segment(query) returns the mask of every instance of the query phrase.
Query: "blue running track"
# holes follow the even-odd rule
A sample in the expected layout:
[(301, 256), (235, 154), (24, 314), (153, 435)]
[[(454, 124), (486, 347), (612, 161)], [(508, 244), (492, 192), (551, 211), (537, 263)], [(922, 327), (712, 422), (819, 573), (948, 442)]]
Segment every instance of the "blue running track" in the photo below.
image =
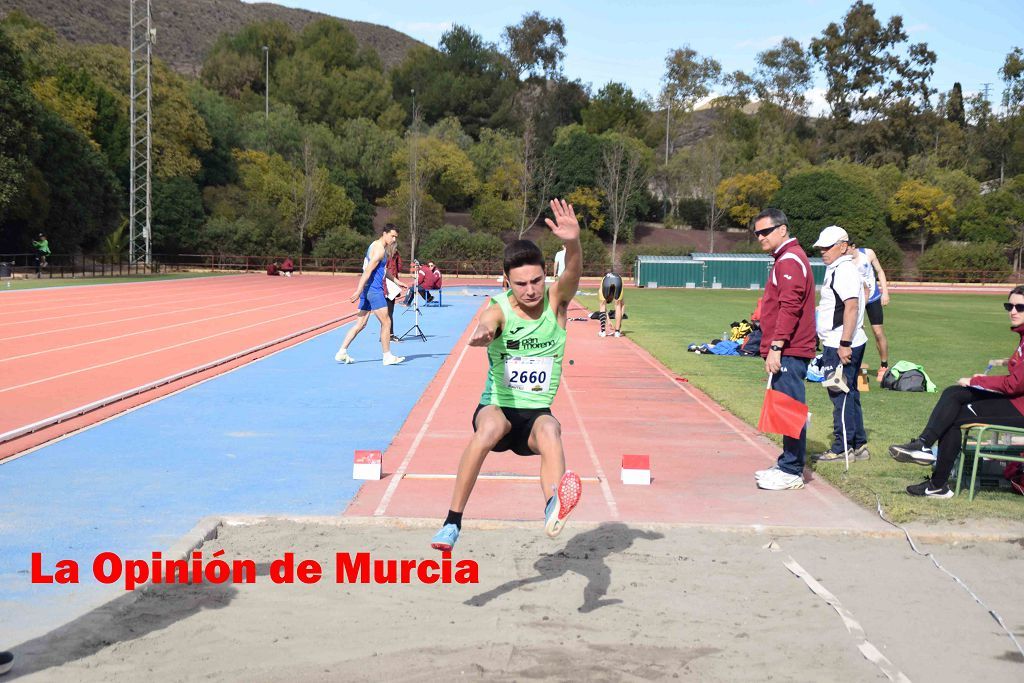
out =
[[(392, 346), (393, 353), (407, 357), (400, 366), (382, 367), (378, 323), (373, 318), (349, 350), (358, 363), (341, 366), (332, 359), (349, 326), (342, 327), (47, 446), (0, 467), (0, 651), (41, 635), (107, 601), (120, 586), (104, 587), (92, 580), (92, 560), (99, 552), (113, 551), (123, 559), (149, 559), (153, 550), (165, 551), (205, 516), (216, 514), (336, 515), (343, 512), (361, 484), (351, 478), (354, 449), (385, 450), (485, 299), (483, 289), (452, 288), (445, 290), (444, 307), (423, 308), (420, 323), (429, 340), (409, 340)], [(30, 581), (30, 555), (41, 551), (44, 570), (52, 573), (55, 561), (72, 558), (80, 563), (80, 585), (33, 585)], [(399, 335), (412, 326), (414, 315), (397, 307), (394, 326)]]

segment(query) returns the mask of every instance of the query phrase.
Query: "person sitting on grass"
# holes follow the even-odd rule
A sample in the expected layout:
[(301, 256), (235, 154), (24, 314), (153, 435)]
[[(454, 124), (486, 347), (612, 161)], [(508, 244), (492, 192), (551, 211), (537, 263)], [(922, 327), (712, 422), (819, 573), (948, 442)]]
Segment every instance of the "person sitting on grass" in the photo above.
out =
[[(959, 379), (957, 384), (944, 390), (933, 410), (926, 426), (918, 437), (905, 444), (896, 444), (889, 447), (890, 454), (896, 461), (935, 466), (931, 475), (919, 484), (908, 486), (906, 490), (909, 495), (942, 498), (949, 498), (954, 495), (948, 486), (948, 480), (962, 445), (961, 426), (970, 423), (984, 423), (1003, 426), (1024, 428), (1024, 286), (1017, 286), (1009, 294), (1008, 301), (1003, 304), (1008, 313), (1011, 329), (1022, 337), (1007, 364), (1009, 374), (1004, 376), (976, 375)], [(938, 443), (938, 457), (932, 453), (932, 445)]]

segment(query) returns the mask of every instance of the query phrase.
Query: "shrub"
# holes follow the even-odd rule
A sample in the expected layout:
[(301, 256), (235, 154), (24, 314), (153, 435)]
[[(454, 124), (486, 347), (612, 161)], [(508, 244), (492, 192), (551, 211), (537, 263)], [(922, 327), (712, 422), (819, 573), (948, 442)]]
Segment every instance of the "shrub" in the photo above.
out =
[(1011, 273), (1011, 267), (1007, 257), (1005, 247), (995, 242), (965, 243), (942, 241), (927, 250), (918, 262), (918, 270), (922, 279), (933, 281), (959, 281), (970, 282), (1003, 281)]
[[(598, 236), (590, 231), (581, 230), (581, 246), (583, 254), (583, 274), (588, 275), (604, 274), (610, 270), (610, 253), (607, 247)], [(549, 273), (551, 260), (562, 244), (561, 240), (548, 232), (538, 242), (547, 262)]]
[(688, 198), (680, 200), (677, 204), (675, 213), (682, 224), (687, 225), (695, 229), (705, 229), (707, 225), (707, 220), (709, 209), (709, 203), (703, 199), (697, 198)]
[(354, 259), (361, 259), (365, 257), (366, 250), (371, 240), (369, 237), (347, 228), (341, 228), (328, 231), (323, 237), (319, 239), (312, 250), (312, 256), (323, 258)]
[(859, 245), (874, 249), (888, 277), (896, 277), (902, 269), (902, 254), (886, 224), (885, 212), (877, 197), (865, 186), (845, 179), (835, 173), (827, 171), (809, 171), (792, 175), (773, 198), (771, 205), (785, 211), (790, 222), (790, 231), (809, 252), (822, 228), (834, 224), (843, 227)]
[(450, 225), (445, 225), (430, 233), (418, 247), (417, 257), (422, 263), (427, 259), (449, 262), (501, 262), (504, 245), (499, 237), (481, 232), (470, 233), (467, 228)]

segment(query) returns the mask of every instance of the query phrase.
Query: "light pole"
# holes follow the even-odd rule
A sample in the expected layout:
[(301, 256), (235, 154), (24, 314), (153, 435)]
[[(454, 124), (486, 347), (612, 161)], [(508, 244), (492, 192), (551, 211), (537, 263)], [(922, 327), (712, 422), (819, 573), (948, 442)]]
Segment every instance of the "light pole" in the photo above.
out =
[(265, 116), (268, 121), (269, 119), (269, 46), (265, 45), (262, 48), (265, 58)]

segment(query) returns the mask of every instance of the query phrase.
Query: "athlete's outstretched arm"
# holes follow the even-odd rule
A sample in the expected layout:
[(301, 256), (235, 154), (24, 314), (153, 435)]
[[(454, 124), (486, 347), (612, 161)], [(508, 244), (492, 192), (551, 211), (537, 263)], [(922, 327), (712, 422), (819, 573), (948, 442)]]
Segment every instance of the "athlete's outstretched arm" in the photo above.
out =
[(481, 315), (477, 326), (475, 330), (468, 341), (468, 345), (473, 346), (487, 346), (495, 337), (500, 329), (504, 321), (502, 312), (499, 306), (492, 304)]
[(579, 238), (580, 234), (580, 228), (572, 205), (560, 199), (554, 199), (550, 204), (556, 221), (545, 218), (545, 222), (554, 235), (560, 238), (566, 246), (565, 263), (565, 268), (555, 287), (556, 302), (552, 302), (555, 308), (559, 305), (569, 303), (576, 294), (582, 270), (582, 251)]

